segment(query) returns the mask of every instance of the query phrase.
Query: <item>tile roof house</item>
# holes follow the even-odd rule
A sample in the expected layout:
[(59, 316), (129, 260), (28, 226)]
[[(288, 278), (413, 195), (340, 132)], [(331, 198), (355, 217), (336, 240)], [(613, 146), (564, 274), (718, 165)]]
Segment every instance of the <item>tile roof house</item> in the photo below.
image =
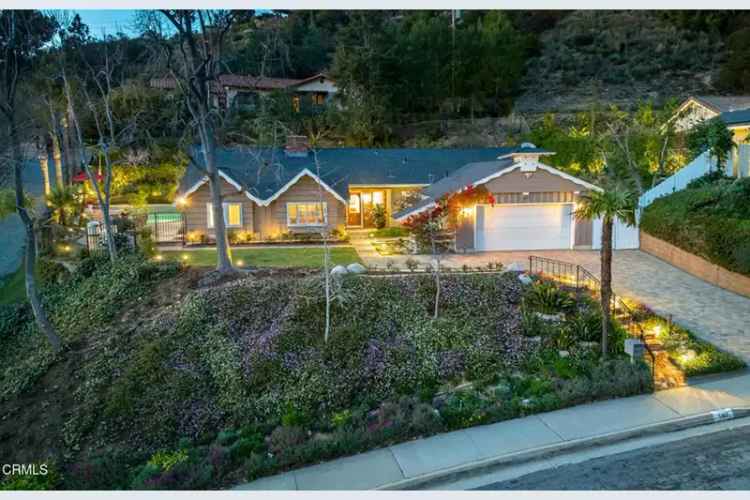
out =
[[(386, 212), (388, 225), (397, 226), (432, 203), (443, 194), (458, 191), (469, 185), (485, 185), (497, 201), (494, 206), (479, 204), (471, 207), (457, 234), (457, 249), (470, 251), (525, 249), (564, 249), (591, 246), (597, 230), (596, 221), (576, 220), (573, 213), (576, 202), (583, 193), (600, 188), (541, 162), (541, 158), (552, 153), (527, 144), (516, 148), (431, 149), (321, 149), (314, 153), (303, 149), (297, 141), (291, 148), (224, 148), (216, 152), (216, 161), (223, 184), (225, 220), (229, 229), (250, 232), (258, 239), (274, 238), (284, 233), (320, 232), (324, 227), (341, 231), (374, 228), (374, 212), (382, 207)], [(199, 165), (190, 164), (178, 188), (178, 206), (184, 214), (187, 233), (202, 233), (211, 238), (213, 229), (208, 182)], [(422, 199), (409, 207), (405, 202), (415, 190)]]
[[(260, 96), (276, 91), (285, 91), (292, 94), (292, 104), (296, 111), (308, 106), (313, 107), (320, 107), (328, 103), (338, 91), (334, 80), (324, 73), (320, 73), (309, 77), (301, 79), (278, 78), (248, 75), (220, 74), (212, 86), (212, 90), (219, 104), (225, 108), (231, 107), (235, 102), (244, 105), (254, 106)], [(177, 82), (171, 77), (150, 79), (149, 85), (153, 88), (165, 90), (176, 90)]]

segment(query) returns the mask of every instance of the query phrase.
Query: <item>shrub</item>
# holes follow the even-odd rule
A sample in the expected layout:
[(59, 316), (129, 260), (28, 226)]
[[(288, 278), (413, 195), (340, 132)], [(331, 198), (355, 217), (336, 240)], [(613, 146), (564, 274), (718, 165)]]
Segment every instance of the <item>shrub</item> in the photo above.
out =
[(0, 342), (4, 342), (9, 337), (18, 333), (31, 318), (31, 310), (29, 305), (25, 302), (16, 304), (0, 304)]
[(376, 205), (373, 210), (372, 215), (374, 224), (377, 229), (382, 229), (386, 227), (387, 221), (387, 213), (385, 207), (382, 205)]
[(293, 426), (279, 426), (273, 431), (269, 437), (269, 447), (272, 452), (276, 453), (280, 453), (292, 447), (299, 445), (307, 439), (307, 433), (301, 427)]
[(750, 180), (744, 179), (729, 182), (719, 179), (712, 182), (702, 182), (695, 186), (658, 199), (644, 210), (641, 220), (641, 229), (652, 236), (663, 240), (731, 271), (750, 275), (750, 204), (746, 202), (750, 194)]
[(37, 271), (40, 283), (45, 286), (57, 284), (70, 274), (63, 265), (50, 259), (40, 258), (37, 262)]
[(540, 281), (533, 284), (525, 298), (528, 306), (546, 314), (553, 314), (561, 312), (570, 312), (576, 305), (575, 300), (571, 295), (552, 282)]

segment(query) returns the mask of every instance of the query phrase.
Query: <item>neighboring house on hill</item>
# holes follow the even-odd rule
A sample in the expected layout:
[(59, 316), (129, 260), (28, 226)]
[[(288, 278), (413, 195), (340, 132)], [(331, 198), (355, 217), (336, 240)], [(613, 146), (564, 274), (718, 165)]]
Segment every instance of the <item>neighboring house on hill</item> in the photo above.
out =
[(683, 131), (688, 130), (698, 123), (721, 115), (727, 113), (750, 109), (750, 96), (691, 96), (682, 103), (678, 108), (673, 119), (676, 119), (675, 128), (679, 131)]
[[(732, 132), (734, 141), (737, 145), (726, 167), (726, 175), (737, 177), (750, 176), (750, 145), (746, 144), (750, 131), (750, 96), (692, 96), (682, 103), (673, 117), (677, 131), (686, 131), (702, 121), (719, 117)], [(695, 169), (697, 173), (701, 169)]]
[[(229, 108), (235, 105), (253, 108), (257, 106), (260, 98), (275, 91), (288, 92), (291, 96), (293, 109), (297, 112), (306, 111), (315, 111), (323, 108), (329, 104), (338, 91), (335, 82), (325, 74), (321, 73), (302, 79), (275, 78), (246, 75), (224, 74), (220, 75), (212, 90), (219, 105), (225, 109)], [(174, 90), (178, 86), (172, 77), (153, 79), (149, 82), (151, 87), (167, 90)]]
[[(596, 247), (601, 228), (600, 221), (576, 221), (573, 212), (578, 196), (598, 187), (539, 162), (541, 157), (552, 153), (530, 146), (518, 148), (446, 149), (322, 149), (317, 152), (322, 174), (318, 178), (312, 154), (298, 144), (286, 149), (223, 149), (218, 151), (216, 160), (223, 180), (225, 218), (228, 228), (252, 233), (256, 239), (276, 238), (283, 233), (320, 232), (322, 228), (345, 230), (374, 227), (373, 212), (380, 205), (386, 210), (388, 225), (398, 225), (442, 194), (461, 189), (469, 185), (485, 185), (494, 195), (497, 202), (494, 206), (478, 205), (462, 212), (466, 219), (457, 235), (457, 248), (463, 250), (560, 249)], [(180, 184), (178, 204), (184, 212), (187, 235), (204, 234), (211, 240), (213, 231), (207, 180), (195, 165), (190, 165)], [(398, 210), (405, 193), (420, 190), (426, 198), (411, 209)], [(622, 234), (619, 247), (624, 247), (632, 236)], [(322, 207), (319, 201), (321, 188), (324, 201)]]

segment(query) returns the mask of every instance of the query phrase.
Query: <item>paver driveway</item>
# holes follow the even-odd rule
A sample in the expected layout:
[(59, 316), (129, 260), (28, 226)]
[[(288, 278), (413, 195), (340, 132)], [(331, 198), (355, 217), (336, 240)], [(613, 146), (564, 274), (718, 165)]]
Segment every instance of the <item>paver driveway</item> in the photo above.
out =
[[(750, 299), (712, 285), (678, 269), (657, 258), (638, 250), (614, 251), (613, 264), (613, 288), (619, 295), (631, 298), (645, 304), (661, 315), (672, 314), (674, 321), (721, 348), (737, 354), (750, 364)], [(578, 264), (599, 276), (600, 268), (598, 251), (559, 250), (555, 251), (511, 252), (485, 252), (473, 254), (447, 256), (443, 260), (446, 266), (459, 267), (464, 263), (475, 266), (499, 261), (506, 265), (516, 262), (528, 269), (528, 256), (532, 254)], [(359, 252), (366, 264), (383, 267), (389, 258), (400, 268), (404, 268), (405, 256), (382, 257), (373, 252)], [(430, 256), (416, 256), (417, 260), (426, 263), (431, 261)]]

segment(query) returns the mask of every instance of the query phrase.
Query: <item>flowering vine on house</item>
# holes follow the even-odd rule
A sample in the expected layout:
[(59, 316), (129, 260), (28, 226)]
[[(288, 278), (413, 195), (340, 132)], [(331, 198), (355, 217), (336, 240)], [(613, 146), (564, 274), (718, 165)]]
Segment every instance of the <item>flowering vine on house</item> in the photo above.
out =
[(474, 186), (470, 184), (458, 191), (444, 195), (436, 200), (431, 208), (409, 217), (404, 221), (404, 226), (409, 229), (420, 246), (428, 246), (431, 238), (437, 233), (448, 230), (454, 230), (458, 227), (461, 214), (463, 209), (472, 209), (478, 204), (488, 204), (492, 206), (496, 203), (494, 196), (483, 186)]

